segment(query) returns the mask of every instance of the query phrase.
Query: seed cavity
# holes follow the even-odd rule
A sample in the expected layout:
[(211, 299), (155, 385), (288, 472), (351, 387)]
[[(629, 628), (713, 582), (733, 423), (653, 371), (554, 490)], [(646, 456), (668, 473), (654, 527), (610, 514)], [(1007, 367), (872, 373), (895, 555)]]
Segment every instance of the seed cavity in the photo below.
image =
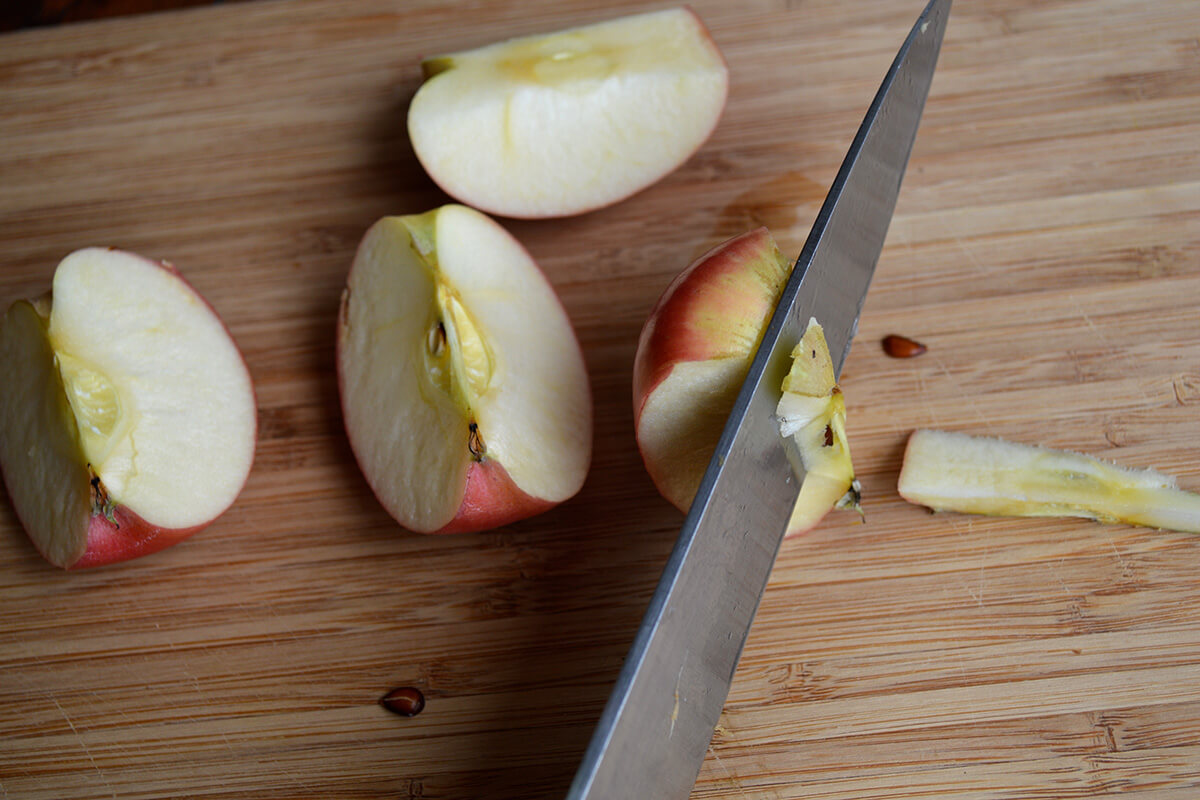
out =
[(435, 357), (440, 357), (445, 350), (447, 342), (446, 330), (443, 322), (439, 320), (435, 325), (430, 328), (427, 338), (427, 347), (430, 354)]
[(60, 348), (55, 356), (71, 413), (76, 423), (82, 449), (87, 461), (94, 466), (97, 472), (105, 472), (115, 486), (122, 481), (111, 471), (110, 456), (127, 445), (134, 422), (136, 413), (118, 387), (105, 373)]

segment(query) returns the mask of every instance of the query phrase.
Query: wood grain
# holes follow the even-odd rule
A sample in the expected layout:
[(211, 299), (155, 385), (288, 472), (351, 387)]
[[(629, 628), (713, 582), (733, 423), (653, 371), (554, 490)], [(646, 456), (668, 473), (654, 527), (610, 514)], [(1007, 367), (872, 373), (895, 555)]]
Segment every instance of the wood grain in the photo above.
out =
[[(422, 55), (613, 16), (644, 4), (279, 1), (107, 21), (0, 36), (0, 301), (41, 293), (59, 259), (78, 246), (112, 244), (174, 261), (222, 314), (245, 353), (258, 390), (261, 435), (254, 472), (238, 504), (205, 533), (145, 560), (74, 575), (48, 568), (28, 544), (6, 501), (0, 509), (0, 798), (549, 798), (563, 795), (682, 520), (649, 484), (633, 442), (629, 375), (640, 324), (667, 281), (701, 251), (756, 224), (768, 224), (787, 251), (798, 250), (868, 102), (918, 8), (889, 0), (696, 3), (732, 67), (731, 99), (716, 134), (690, 162), (656, 186), (610, 209), (558, 222), (506, 222), (544, 267), (579, 330), (596, 396), (596, 447), (590, 479), (579, 497), (539, 518), (481, 535), (429, 538), (402, 532), (373, 500), (345, 444), (333, 375), (333, 321), (356, 241), (379, 215), (422, 211), (446, 201), (418, 167), (403, 125)], [(1195, 798), (1200, 787), (1200, 542), (1190, 536), (1066, 520), (1029, 521), (926, 514), (894, 493), (904, 439), (915, 426), (938, 426), (1067, 447), (1177, 474), (1183, 486), (1200, 491), (1200, 26), (1192, 0), (965, 0), (956, 6), (899, 206), (844, 376), (851, 442), (865, 491), (866, 524), (840, 514), (783, 548), (693, 797), (700, 798), (1070, 798), (1116, 793), (1135, 798)], [(376, 704), (388, 689), (419, 686), (429, 702), (419, 717), (400, 719)], [(917, 359), (890, 360), (877, 344), (889, 332), (914, 336), (930, 348)]]

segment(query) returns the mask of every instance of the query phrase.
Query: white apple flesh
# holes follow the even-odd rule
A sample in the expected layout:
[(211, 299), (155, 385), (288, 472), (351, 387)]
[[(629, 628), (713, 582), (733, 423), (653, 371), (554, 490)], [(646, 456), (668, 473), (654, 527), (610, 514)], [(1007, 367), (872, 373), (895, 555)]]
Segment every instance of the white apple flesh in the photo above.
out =
[(610, 205), (658, 181), (686, 161), (713, 132), (725, 104), (728, 88), (728, 68), (705, 26), (690, 9), (678, 8), (625, 17), (545, 35), (525, 37), (426, 60), (423, 65), (426, 80), (412, 100), (408, 116), (409, 138), (426, 172), (453, 198), (487, 212), (510, 217), (537, 218), (567, 216)]
[(74, 252), (58, 264), (49, 299), (15, 303), (6, 313), (0, 335), (0, 368), (5, 384), (0, 395), (0, 459), (9, 496), (35, 547), (53, 564), (66, 568), (96, 566), (159, 551), (208, 525), (233, 503), (249, 475), (256, 441), (256, 408), (251, 380), (239, 350), (215, 312), (172, 266), (114, 249), (90, 248)]
[(362, 472), (385, 509), (407, 529), (422, 533), (453, 533), (497, 527), (544, 511), (579, 492), (590, 464), (592, 428), (590, 388), (582, 353), (569, 320), (550, 283), (521, 245), (489, 217), (460, 205), (448, 205), (422, 215), (383, 218), (365, 234), (350, 272), (338, 320), (338, 371), (345, 428)]

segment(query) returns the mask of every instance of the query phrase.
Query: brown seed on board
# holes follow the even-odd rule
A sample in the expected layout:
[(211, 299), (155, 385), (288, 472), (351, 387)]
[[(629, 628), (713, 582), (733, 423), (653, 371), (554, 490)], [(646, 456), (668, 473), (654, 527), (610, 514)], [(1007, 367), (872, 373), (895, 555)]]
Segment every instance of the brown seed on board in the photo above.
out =
[(921, 343), (907, 337), (891, 334), (882, 339), (882, 347), (886, 354), (893, 358), (911, 358), (926, 352), (927, 347)]
[(401, 687), (391, 691), (380, 700), (380, 704), (389, 711), (405, 717), (411, 717), (420, 713), (425, 706), (425, 699), (423, 693), (415, 687)]

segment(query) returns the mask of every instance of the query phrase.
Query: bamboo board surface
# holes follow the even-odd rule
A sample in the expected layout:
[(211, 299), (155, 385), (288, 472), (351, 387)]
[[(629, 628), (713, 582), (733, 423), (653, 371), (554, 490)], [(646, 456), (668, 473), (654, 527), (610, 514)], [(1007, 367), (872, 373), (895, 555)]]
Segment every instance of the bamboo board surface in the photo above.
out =
[[(630, 370), (640, 324), (669, 279), (705, 248), (761, 223), (795, 254), (879, 81), (920, 8), (891, 0), (694, 3), (731, 65), (731, 97), (715, 136), (678, 172), (622, 204), (572, 220), (504, 223), (532, 251), (560, 294), (584, 346), (595, 398), (596, 446), (589, 480), (578, 497), (541, 517), (484, 534), (431, 538), (402, 532), (371, 497), (342, 434), (332, 356), (337, 299), (358, 238), (378, 216), (427, 210), (445, 201), (411, 155), (403, 122), (422, 56), (613, 16), (643, 4), (286, 1), (240, 4), (6, 35), (0, 41), (0, 302), (43, 292), (59, 259), (78, 246), (110, 244), (173, 261), (221, 313), (244, 351), (259, 394), (260, 438), (254, 471), (238, 503), (212, 527), (179, 546), (139, 561), (75, 574), (46, 566), (25, 539), (7, 501), (0, 503), (0, 798), (549, 798), (563, 795), (682, 521), (645, 476), (632, 435)], [(914, 427), (935, 426), (1067, 447), (1169, 472), (1200, 491), (1200, 17), (1192, 0), (964, 0), (955, 7), (907, 179), (843, 378), (852, 446), (865, 495), (866, 525), (843, 513), (783, 547), (693, 798), (856, 798), (1197, 797), (1200, 779), (1200, 538), (1078, 521), (933, 517), (894, 492), (904, 440)], [(376, 700), (395, 686), (421, 687), (429, 704), (411, 720), (386, 713)], [(877, 343), (892, 331), (925, 341), (930, 352), (911, 361), (887, 359)]]

